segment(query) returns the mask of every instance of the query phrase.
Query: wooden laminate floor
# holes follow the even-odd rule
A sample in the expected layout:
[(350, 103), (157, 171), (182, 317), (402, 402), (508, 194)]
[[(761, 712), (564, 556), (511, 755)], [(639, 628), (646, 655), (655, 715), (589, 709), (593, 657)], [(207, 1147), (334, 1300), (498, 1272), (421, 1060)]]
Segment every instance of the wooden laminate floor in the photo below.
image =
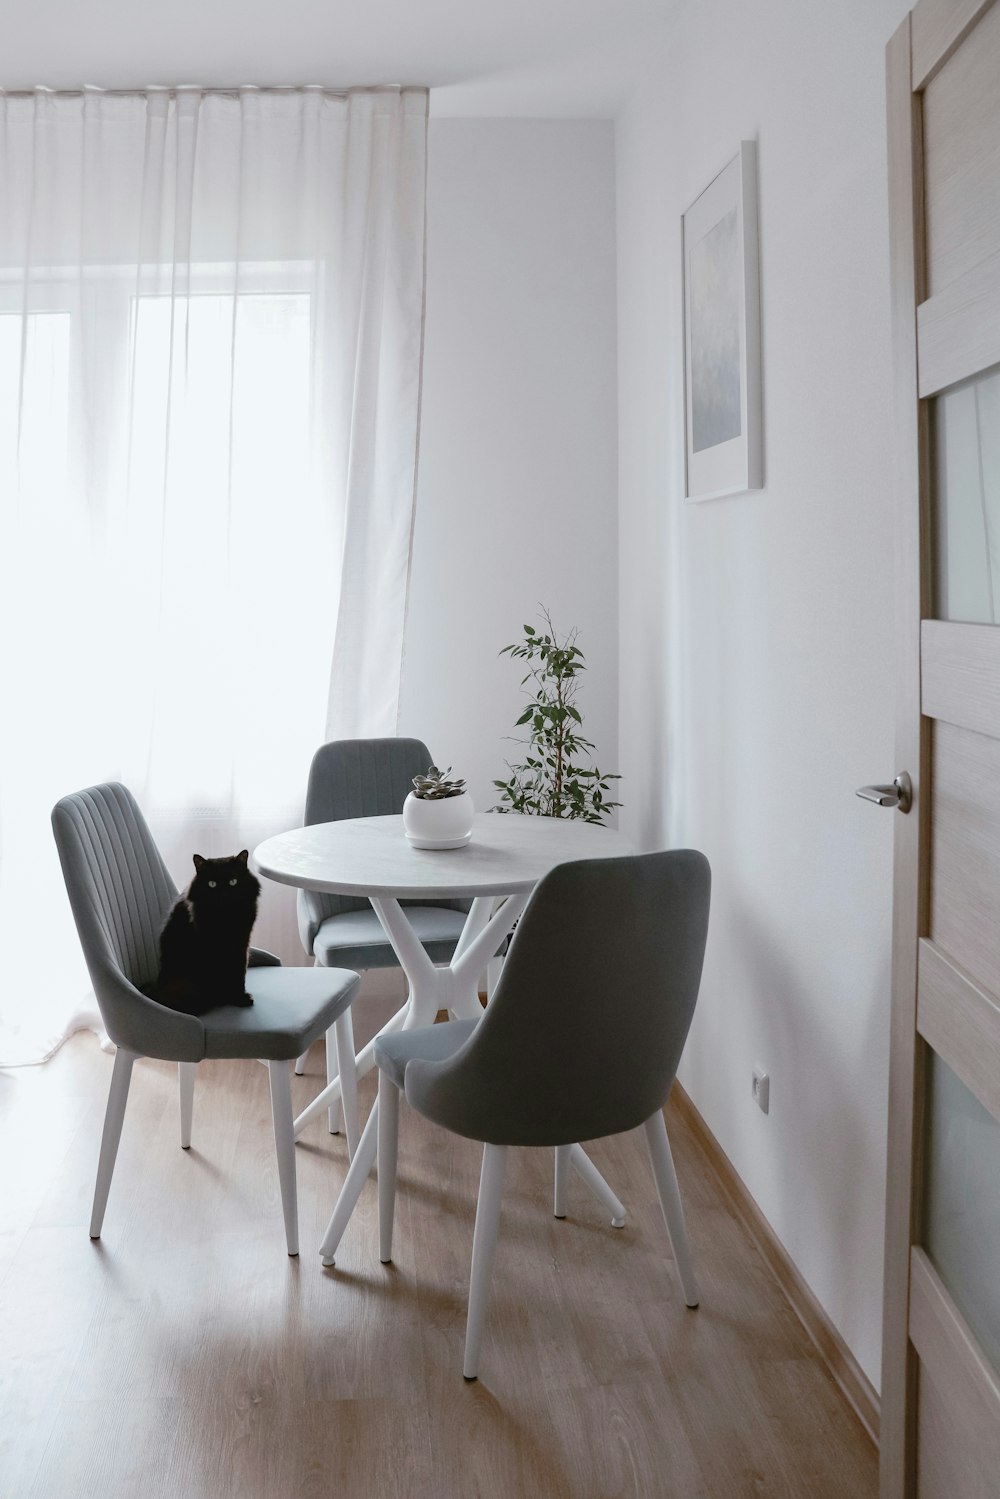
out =
[[(592, 1153), (630, 1210), (626, 1229), (617, 1231), (575, 1177), (566, 1222), (551, 1218), (551, 1152), (511, 1153), (491, 1315), (477, 1384), (461, 1379), (466, 1289), (480, 1151), (402, 1110), (395, 1264), (378, 1263), (374, 1182), (368, 1185), (331, 1272), (315, 1253), (345, 1168), (345, 1142), (316, 1123), (298, 1149), (302, 1257), (286, 1257), (272, 1143), (266, 1070), (255, 1063), (205, 1062), (197, 1075), (193, 1150), (179, 1149), (176, 1067), (151, 1061), (137, 1064), (102, 1242), (86, 1235), (110, 1063), (91, 1036), (76, 1036), (48, 1066), (0, 1075), (0, 1499), (429, 1499), (618, 1499), (736, 1499), (752, 1495), (812, 1499), (875, 1499), (876, 1453), (713, 1181), (682, 1120), (667, 1113), (703, 1294), (698, 1312), (683, 1307), (640, 1134), (602, 1143)], [(318, 1046), (294, 1092), (298, 1107), (315, 1095), (324, 1062)]]

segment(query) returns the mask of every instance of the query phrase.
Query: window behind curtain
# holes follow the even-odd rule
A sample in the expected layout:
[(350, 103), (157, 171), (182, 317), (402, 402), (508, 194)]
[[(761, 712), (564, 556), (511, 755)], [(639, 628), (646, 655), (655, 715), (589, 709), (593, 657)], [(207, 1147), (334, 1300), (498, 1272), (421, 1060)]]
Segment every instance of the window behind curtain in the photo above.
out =
[[(48, 828), (49, 810), (59, 795), (103, 779), (122, 779), (136, 794), (179, 885), (189, 879), (192, 853), (230, 853), (300, 819), (308, 762), (328, 736), (394, 731), (413, 502), (422, 323), (426, 90), (243, 90), (0, 94), (0, 686), (0, 947), (13, 958), (0, 985), (0, 1066), (25, 1051), (40, 1056), (81, 1019), (87, 987)], [(289, 891), (266, 887), (257, 931), (260, 944), (302, 961)]]

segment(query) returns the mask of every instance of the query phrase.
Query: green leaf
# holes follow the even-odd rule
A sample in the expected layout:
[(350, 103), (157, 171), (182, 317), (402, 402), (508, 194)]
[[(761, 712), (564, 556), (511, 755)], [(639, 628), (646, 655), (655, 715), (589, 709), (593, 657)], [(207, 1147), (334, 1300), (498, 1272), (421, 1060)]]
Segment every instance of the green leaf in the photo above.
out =
[(599, 824), (619, 802), (610, 800), (610, 783), (621, 777), (578, 762), (592, 759), (595, 745), (582, 735), (582, 713), (573, 701), (578, 689), (577, 677), (586, 669), (576, 627), (561, 636), (554, 628), (549, 610), (539, 606), (544, 630), (528, 624), (523, 625), (523, 640), (501, 648), (500, 654), (529, 663), (520, 685), (528, 703), (519, 712), (515, 726), (529, 729), (527, 736), (507, 736), (528, 751), (522, 764), (507, 763), (510, 779), (493, 781), (502, 804), (493, 810), (579, 819)]

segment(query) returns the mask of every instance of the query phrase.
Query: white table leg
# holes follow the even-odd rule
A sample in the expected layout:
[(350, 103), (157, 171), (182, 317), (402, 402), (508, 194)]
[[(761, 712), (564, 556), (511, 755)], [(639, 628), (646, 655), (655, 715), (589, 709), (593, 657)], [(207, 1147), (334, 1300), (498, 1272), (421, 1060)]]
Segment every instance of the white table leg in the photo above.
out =
[(502, 956), (498, 955), (489, 961), (487, 968), (486, 987), (487, 1001), (491, 1000), (494, 994), (502, 973), (504, 960)]
[[(463, 939), (448, 971), (455, 996), (447, 1007), (456, 1018), (481, 1016), (482, 1011), (478, 996), (478, 978), (482, 970), (482, 962), (495, 954), (505, 936), (509, 934), (527, 902), (527, 895), (509, 897), (489, 921), (484, 922), (484, 912), (477, 910), (481, 903), (478, 899), (474, 902), (466, 926), (482, 926), (479, 934), (467, 942)], [(623, 1227), (626, 1209), (578, 1143), (570, 1148), (569, 1163), (611, 1214), (612, 1227)], [(483, 900), (482, 905), (488, 908), (489, 902)]]
[[(325, 1111), (333, 1100), (340, 1099), (342, 1092), (339, 1074), (332, 1080), (295, 1119), (294, 1130), (297, 1139), (308, 1125)], [(359, 1079), (374, 1067), (374, 1048), (380, 1037), (403, 1027), (408, 1014), (409, 1006), (405, 1004), (363, 1049), (357, 1057), (357, 1075)]]
[[(478, 937), (488, 924), (491, 916), (499, 910), (501, 902), (494, 898), (485, 898), (477, 897), (473, 902), (462, 935), (462, 940), (456, 950), (452, 964), (466, 951), (472, 940)], [(480, 984), (483, 976), (480, 972), (475, 981), (475, 999), (481, 1006), (480, 991)], [(451, 1018), (461, 1018), (458, 1012), (449, 1011)], [(489, 959), (486, 966), (487, 970), (493, 960)]]
[(409, 994), (406, 1014), (402, 1024), (404, 1029), (434, 1023), (438, 1009), (447, 1007), (440, 1002), (447, 991), (447, 981), (440, 976), (449, 970), (436, 968), (416, 934), (397, 898), (371, 897), (371, 904), (409, 982)]
[(324, 1266), (333, 1266), (335, 1254), (376, 1157), (378, 1129), (378, 1103), (376, 1099), (356, 1150), (321, 1244), (320, 1251)]
[[(374, 1066), (374, 1048), (379, 1037), (392, 1030), (433, 1024), (439, 1010), (447, 1010), (457, 1018), (478, 1018), (483, 1013), (478, 994), (478, 979), (484, 965), (508, 936), (528, 900), (526, 895), (509, 896), (491, 916), (492, 902), (488, 897), (474, 900), (450, 966), (435, 968), (396, 898), (371, 897), (371, 902), (410, 984), (408, 1001), (358, 1056), (359, 1077)], [(333, 1257), (377, 1155), (377, 1100), (354, 1155), (323, 1241), (323, 1263), (333, 1265)], [(567, 1149), (568, 1162), (610, 1213), (613, 1227), (623, 1227), (626, 1209), (578, 1143)], [(339, 1077), (326, 1087), (294, 1122), (296, 1135), (324, 1111), (331, 1097), (340, 1095)]]
[[(380, 1033), (434, 1023), (438, 1010), (447, 1009), (457, 1016), (480, 1016), (482, 1012), (477, 990), (478, 977), (487, 959), (499, 948), (523, 909), (527, 896), (510, 896), (491, 917), (491, 899), (474, 900), (450, 966), (437, 968), (430, 959), (396, 899), (371, 897), (371, 902), (410, 984), (408, 1003)], [(351, 1163), (321, 1245), (322, 1262), (329, 1267), (376, 1157), (379, 1108), (376, 1100)], [(339, 1079), (319, 1094), (295, 1122), (296, 1134), (323, 1111), (333, 1090), (339, 1087)], [(358, 1074), (371, 1068), (376, 1037), (358, 1058)]]
[(496, 911), (490, 916), (491, 900), (475, 899), (466, 924), (474, 933), (467, 942), (463, 942), (446, 973), (452, 992), (447, 1007), (456, 1018), (478, 1018), (482, 1013), (478, 992), (478, 982), (483, 969), (509, 935), (527, 902), (527, 894), (510, 895)]
[(467, 949), (471, 941), (479, 935), (485, 928), (493, 911), (494, 903), (492, 897), (477, 897), (473, 900), (453, 955), (453, 962), (459, 958)]
[[(483, 965), (501, 945), (524, 908), (527, 896), (510, 896), (491, 918), (491, 899), (475, 898), (462, 930), (451, 965), (439, 968), (433, 964), (397, 899), (386, 897), (371, 897), (371, 903), (396, 954), (410, 987), (407, 1002), (357, 1057), (357, 1071), (359, 1079), (374, 1067), (374, 1048), (379, 1037), (394, 1030), (434, 1023), (438, 1010), (448, 1010), (457, 1017), (473, 1017), (482, 1014), (476, 985)], [(338, 1073), (295, 1120), (296, 1137), (334, 1101), (342, 1096)]]
[(591, 1161), (579, 1144), (570, 1146), (569, 1163), (597, 1198), (611, 1214), (611, 1223), (613, 1227), (620, 1228), (624, 1226), (626, 1210), (598, 1169)]

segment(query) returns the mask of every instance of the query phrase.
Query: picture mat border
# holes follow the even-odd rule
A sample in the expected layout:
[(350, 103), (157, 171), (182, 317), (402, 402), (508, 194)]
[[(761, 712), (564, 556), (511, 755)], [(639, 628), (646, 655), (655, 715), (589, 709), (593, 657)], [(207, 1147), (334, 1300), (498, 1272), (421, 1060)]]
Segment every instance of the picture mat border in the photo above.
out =
[[(692, 503), (760, 490), (763, 486), (760, 318), (756, 141), (743, 140), (738, 151), (682, 215), (683, 323), (684, 328), (685, 466), (684, 500)], [(716, 224), (730, 205), (736, 205), (740, 262), (740, 311), (741, 435), (696, 454), (691, 449), (692, 413), (688, 245)]]

